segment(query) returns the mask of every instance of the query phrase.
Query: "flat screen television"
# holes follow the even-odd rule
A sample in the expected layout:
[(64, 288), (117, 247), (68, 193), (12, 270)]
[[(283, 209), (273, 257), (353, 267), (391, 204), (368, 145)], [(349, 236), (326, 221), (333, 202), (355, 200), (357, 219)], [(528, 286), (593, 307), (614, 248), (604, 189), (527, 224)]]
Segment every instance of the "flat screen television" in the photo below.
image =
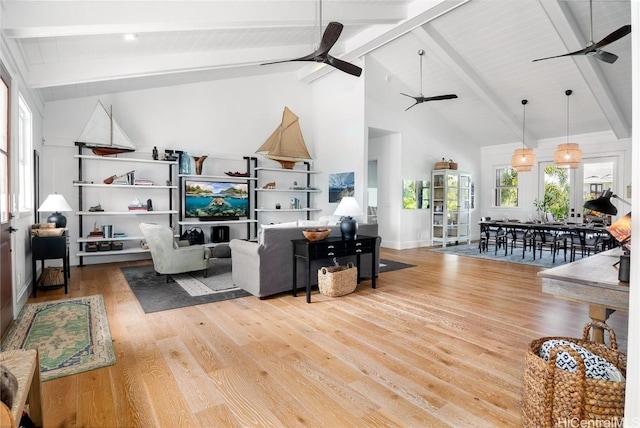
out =
[(240, 218), (249, 216), (249, 194), (248, 183), (228, 182), (215, 180), (197, 179), (184, 180), (184, 196), (183, 205), (185, 218), (190, 219), (197, 219), (207, 221), (230, 220), (236, 220)]

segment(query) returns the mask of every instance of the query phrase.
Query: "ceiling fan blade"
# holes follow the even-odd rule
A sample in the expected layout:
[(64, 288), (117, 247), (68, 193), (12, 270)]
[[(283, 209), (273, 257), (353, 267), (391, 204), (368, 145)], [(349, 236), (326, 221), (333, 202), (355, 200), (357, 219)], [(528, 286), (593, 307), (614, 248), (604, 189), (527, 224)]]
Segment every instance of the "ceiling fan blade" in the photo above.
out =
[(417, 97), (403, 93), (400, 93), (400, 94), (413, 99), (417, 101)]
[(326, 63), (346, 73), (359, 77), (362, 73), (362, 69), (355, 65), (339, 59), (327, 54), (325, 62)]
[(416, 101), (416, 103), (414, 103), (414, 104), (410, 106), (406, 109), (404, 110), (406, 111), (410, 109), (420, 103), (421, 102)]
[(343, 29), (343, 25), (338, 22), (330, 22), (325, 30), (323, 34), (322, 39), (318, 48), (315, 52), (316, 55), (326, 55), (333, 46), (337, 41)]
[(592, 47), (597, 49), (605, 46), (616, 41), (621, 38), (631, 33), (631, 25), (625, 25), (616, 30), (608, 35), (600, 41), (593, 45)]
[(600, 49), (596, 51), (596, 58), (604, 62), (611, 64), (615, 62), (618, 58), (618, 56), (614, 54), (604, 51)]
[(536, 59), (535, 59), (531, 62), (533, 62), (550, 59), (563, 57), (577, 55), (584, 54), (588, 52), (593, 50), (593, 46), (586, 48), (573, 52), (560, 55)]
[(446, 100), (458, 98), (457, 95), (453, 94), (446, 94), (448, 95), (443, 95), (428, 97), (424, 97), (423, 101), (425, 102), (429, 101)]

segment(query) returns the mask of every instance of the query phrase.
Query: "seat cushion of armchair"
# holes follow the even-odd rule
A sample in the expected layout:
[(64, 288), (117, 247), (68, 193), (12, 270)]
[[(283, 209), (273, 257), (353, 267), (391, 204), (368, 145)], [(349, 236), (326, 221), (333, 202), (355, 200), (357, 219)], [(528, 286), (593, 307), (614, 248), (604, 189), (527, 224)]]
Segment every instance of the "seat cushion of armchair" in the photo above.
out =
[(172, 274), (203, 270), (207, 269), (211, 255), (210, 250), (202, 245), (182, 246), (175, 239), (173, 230), (167, 226), (144, 223), (139, 225), (151, 252), (154, 265), (154, 269), (161, 274)]
[[(261, 232), (260, 243), (234, 239), (229, 243), (232, 253), (232, 274), (234, 284), (258, 297), (265, 297), (284, 292), (291, 292), (293, 285), (293, 249), (292, 240), (305, 238), (301, 232), (308, 227), (285, 227), (283, 228), (264, 228)], [(311, 285), (317, 285), (317, 271), (323, 266), (333, 265), (332, 259), (314, 260), (311, 264)], [(377, 236), (378, 232), (378, 224), (359, 224), (358, 235)], [(361, 278), (369, 278), (371, 270), (371, 257), (366, 254), (361, 257)], [(299, 288), (306, 286), (306, 271), (299, 263), (297, 273), (297, 283)], [(337, 262), (343, 266), (350, 261), (356, 263), (356, 256), (338, 257)], [(330, 236), (341, 236), (339, 226), (328, 226), (331, 230)], [(379, 269), (379, 252), (380, 238), (378, 238), (376, 248), (376, 275)]]

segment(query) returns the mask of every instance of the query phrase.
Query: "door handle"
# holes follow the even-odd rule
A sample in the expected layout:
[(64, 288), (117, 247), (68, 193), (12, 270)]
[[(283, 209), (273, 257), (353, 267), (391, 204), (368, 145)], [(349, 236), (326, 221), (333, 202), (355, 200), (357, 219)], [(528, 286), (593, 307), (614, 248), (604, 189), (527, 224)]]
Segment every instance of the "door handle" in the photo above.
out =
[(9, 233), (13, 233), (18, 231), (19, 230), (10, 226), (8, 229)]

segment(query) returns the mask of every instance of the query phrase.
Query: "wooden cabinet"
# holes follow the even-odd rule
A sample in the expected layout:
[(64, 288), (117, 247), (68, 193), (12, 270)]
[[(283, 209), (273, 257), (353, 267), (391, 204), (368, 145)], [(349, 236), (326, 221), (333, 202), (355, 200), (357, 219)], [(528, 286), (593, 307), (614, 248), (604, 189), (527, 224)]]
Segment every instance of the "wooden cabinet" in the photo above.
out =
[(471, 174), (450, 169), (432, 170), (432, 190), (431, 195), (432, 217), (432, 245), (441, 245), (445, 247), (450, 244), (457, 244), (461, 242), (470, 243), (471, 187)]
[(320, 172), (311, 170), (309, 162), (304, 162), (302, 168), (286, 169), (280, 168), (256, 167), (254, 171), (257, 180), (256, 189), (256, 202), (255, 217), (261, 224), (303, 218), (309, 220), (312, 213), (322, 211), (312, 207), (312, 195), (321, 191), (312, 186), (311, 176)]
[[(78, 162), (78, 179), (73, 185), (78, 188), (79, 226), (77, 242), (79, 246), (76, 255), (79, 259), (79, 266), (83, 265), (84, 257), (108, 256), (144, 253), (150, 250), (141, 248), (140, 241), (144, 239), (138, 227), (140, 222), (163, 222), (172, 227), (174, 216), (179, 212), (174, 207), (175, 191), (179, 188), (175, 183), (175, 167), (179, 164), (175, 161), (170, 161), (136, 158), (137, 153), (121, 154), (116, 157), (108, 157), (83, 154), (84, 145), (78, 144), (79, 152), (75, 157)], [(111, 184), (105, 184), (103, 180), (113, 175), (119, 175), (128, 171), (135, 171), (129, 178), (155, 178), (151, 181), (144, 181), (140, 184), (116, 180)], [(116, 235), (109, 237), (90, 234), (96, 226), (100, 230), (102, 225), (111, 225)], [(129, 209), (130, 201), (137, 200), (146, 205), (148, 199), (152, 200), (152, 210), (144, 209)], [(103, 211), (91, 210), (98, 204), (102, 207)]]

